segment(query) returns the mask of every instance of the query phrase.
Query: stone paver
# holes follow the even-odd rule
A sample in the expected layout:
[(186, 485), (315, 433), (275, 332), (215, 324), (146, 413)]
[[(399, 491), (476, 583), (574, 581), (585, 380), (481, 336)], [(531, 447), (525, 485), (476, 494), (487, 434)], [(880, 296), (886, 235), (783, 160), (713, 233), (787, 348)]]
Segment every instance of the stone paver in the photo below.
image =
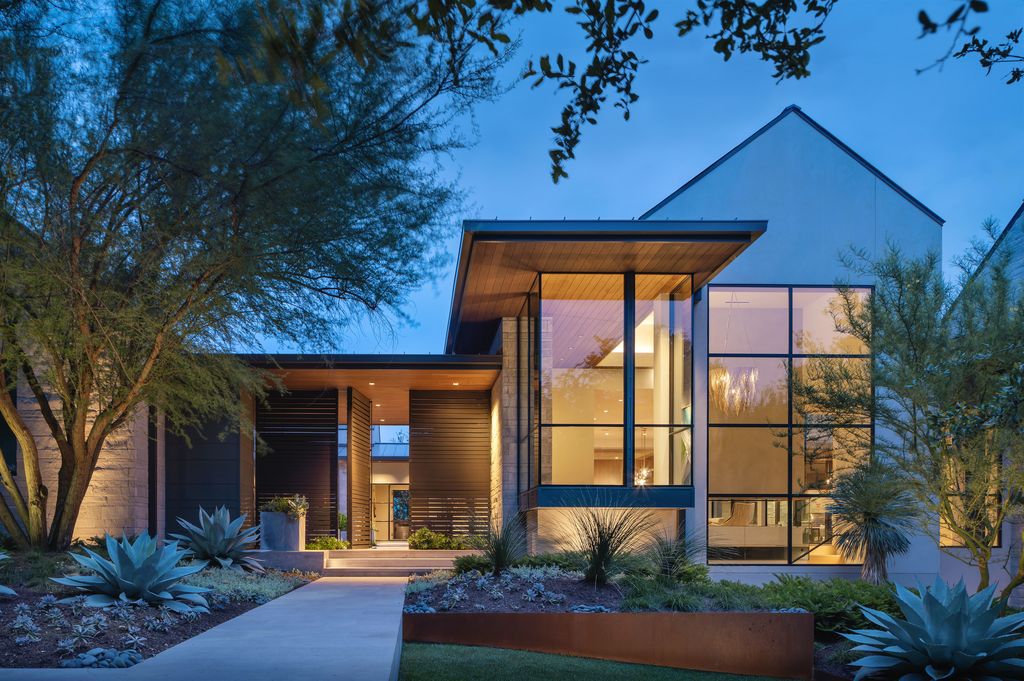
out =
[(387, 681), (396, 678), (400, 651), (400, 624), (406, 578), (328, 578), (323, 578), (204, 632), (126, 670), (0, 670), (0, 680), (35, 681), (93, 681), (100, 678), (110, 681), (230, 681), (236, 679), (251, 681), (302, 681), (306, 680)]

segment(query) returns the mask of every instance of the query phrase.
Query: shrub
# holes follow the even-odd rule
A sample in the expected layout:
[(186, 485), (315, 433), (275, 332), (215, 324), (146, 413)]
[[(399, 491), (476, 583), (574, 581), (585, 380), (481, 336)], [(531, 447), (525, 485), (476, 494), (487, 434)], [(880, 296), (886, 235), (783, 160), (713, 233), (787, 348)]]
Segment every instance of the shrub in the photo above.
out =
[(703, 547), (691, 536), (655, 535), (644, 553), (656, 574), (668, 579), (690, 583), (696, 582), (705, 583), (709, 581), (708, 567), (697, 560), (703, 556)]
[(584, 575), (586, 580), (597, 585), (606, 584), (617, 564), (624, 556), (639, 551), (649, 540), (649, 535), (655, 524), (655, 517), (649, 509), (635, 507), (615, 508), (582, 505), (568, 509), (567, 548), (582, 556), (585, 563)]
[(182, 578), (200, 571), (207, 566), (205, 562), (179, 567), (175, 567), (188, 552), (179, 548), (175, 540), (159, 548), (155, 539), (144, 533), (131, 542), (126, 536), (119, 541), (108, 534), (105, 539), (109, 560), (84, 547), (85, 555), (70, 553), (73, 559), (95, 575), (66, 575), (61, 578), (50, 578), (55, 582), (90, 595), (85, 600), (86, 605), (97, 607), (108, 607), (119, 601), (144, 602), (181, 613), (208, 612), (208, 603), (202, 595), (207, 589), (180, 583)]
[(428, 528), (420, 528), (410, 534), (408, 541), (409, 549), (424, 550), (463, 550), (480, 548), (484, 543), (480, 538), (461, 535), (448, 536), (444, 534), (432, 531)]
[(486, 573), (492, 571), (492, 564), (487, 558), (481, 555), (473, 554), (457, 556), (453, 562), (453, 568), (456, 574), (460, 574), (476, 570), (482, 573)]
[(521, 516), (516, 515), (499, 528), (492, 527), (485, 538), (482, 547), (482, 556), (488, 561), (495, 577), (500, 576), (502, 572), (510, 567), (526, 552), (526, 535)]
[(850, 652), (867, 653), (851, 665), (860, 668), (855, 678), (882, 675), (905, 679), (992, 679), (1021, 678), (1024, 667), (1024, 644), (1020, 641), (1024, 630), (1024, 612), (999, 618), (1006, 602), (993, 599), (995, 584), (969, 597), (962, 580), (951, 589), (939, 578), (932, 587), (921, 587), (919, 596), (901, 587), (896, 587), (898, 605), (906, 620), (868, 607), (861, 608), (865, 618), (882, 628), (843, 634), (845, 638), (857, 644)]
[[(10, 588), (6, 586), (0, 585), (0, 595), (13, 596), (17, 595), (15, 591)], [(8, 560), (8, 555), (0, 550), (0, 562)]]
[(754, 611), (770, 609), (759, 587), (730, 581), (682, 583), (674, 579), (658, 575), (653, 577), (633, 576), (625, 579), (626, 593), (623, 603), (623, 610), (663, 610), (688, 612), (697, 611)]
[(306, 497), (299, 494), (285, 497), (274, 497), (264, 502), (260, 507), (260, 511), (285, 513), (294, 519), (304, 517), (307, 513), (309, 505)]
[(246, 602), (265, 603), (308, 583), (311, 575), (292, 572), (283, 572), (271, 569), (262, 574), (249, 574), (233, 571), (207, 570), (187, 576), (182, 581), (194, 586), (207, 589), (228, 599), (233, 602)]
[(776, 575), (776, 581), (766, 584), (763, 588), (765, 599), (774, 608), (801, 608), (815, 614), (815, 628), (821, 633), (834, 634), (844, 630), (860, 628), (868, 624), (857, 605), (863, 605), (890, 614), (898, 614), (899, 610), (892, 585), (874, 585), (861, 581), (853, 581), (836, 578), (828, 580), (815, 580), (808, 577), (796, 577), (785, 575)]
[(350, 542), (339, 539), (333, 536), (319, 536), (307, 541), (305, 546), (306, 550), (341, 550), (350, 548)]
[(338, 516), (338, 527), (339, 531), (348, 531), (348, 515), (339, 511)]
[(232, 520), (226, 507), (222, 506), (209, 515), (201, 506), (199, 512), (199, 525), (197, 526), (179, 517), (177, 521), (184, 530), (184, 534), (169, 534), (170, 538), (179, 540), (195, 559), (207, 561), (212, 565), (227, 569), (242, 570), (260, 573), (265, 571), (259, 561), (245, 553), (248, 549), (259, 541), (259, 527), (241, 529), (246, 518), (244, 514)]
[(557, 567), (567, 571), (583, 572), (586, 567), (584, 559), (577, 553), (569, 551), (564, 551), (560, 552), (544, 553), (532, 555), (524, 555), (514, 562), (516, 566), (527, 567)]

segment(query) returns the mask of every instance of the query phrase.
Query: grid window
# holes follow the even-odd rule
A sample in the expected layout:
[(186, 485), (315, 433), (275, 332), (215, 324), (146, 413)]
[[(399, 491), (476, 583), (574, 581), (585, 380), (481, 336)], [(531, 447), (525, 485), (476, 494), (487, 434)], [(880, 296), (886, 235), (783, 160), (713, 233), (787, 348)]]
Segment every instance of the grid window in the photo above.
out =
[(844, 562), (832, 544), (832, 515), (827, 510), (834, 477), (869, 453), (873, 430), (871, 414), (824, 415), (793, 397), (793, 383), (810, 384), (838, 381), (871, 390), (869, 349), (845, 327), (846, 314), (866, 304), (869, 288), (852, 289), (847, 297), (832, 287), (710, 286), (709, 291), (708, 426), (709, 561), (724, 563), (836, 564)]

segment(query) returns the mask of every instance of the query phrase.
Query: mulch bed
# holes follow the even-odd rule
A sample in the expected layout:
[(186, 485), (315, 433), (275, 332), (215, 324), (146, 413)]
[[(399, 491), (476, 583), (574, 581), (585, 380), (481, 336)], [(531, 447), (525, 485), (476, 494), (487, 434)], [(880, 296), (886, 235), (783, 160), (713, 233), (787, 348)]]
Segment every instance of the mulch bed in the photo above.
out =
[[(117, 611), (61, 604), (41, 605), (40, 600), (47, 596), (47, 592), (17, 586), (18, 596), (0, 599), (0, 668), (58, 667), (61, 660), (97, 647), (121, 650), (133, 648), (147, 658), (249, 610), (258, 605), (251, 602), (228, 602), (206, 614), (201, 614), (192, 619), (173, 614), (167, 618), (167, 632), (152, 628), (162, 617), (159, 609), (143, 606), (135, 606), (125, 609), (123, 615)], [(58, 652), (58, 640), (73, 637), (73, 627), (98, 614), (106, 619), (106, 624), (93, 625), (97, 632), (76, 644), (73, 652)], [(38, 642), (16, 643), (14, 639), (27, 634), (24, 629), (13, 629), (12, 625), (19, 614), (26, 614), (38, 627)], [(147, 639), (139, 645), (126, 644), (124, 638), (129, 635), (128, 627), (137, 629), (135, 635)], [(62, 617), (64, 623), (58, 623), (57, 610)], [(28, 606), (28, 610), (18, 607), (19, 603)]]
[[(405, 605), (426, 605), (440, 612), (568, 612), (579, 606), (602, 606), (611, 611), (619, 611), (623, 597), (621, 590), (614, 585), (599, 587), (575, 578), (559, 577), (547, 577), (541, 582), (517, 579), (498, 580), (488, 577), (480, 580), (466, 579), (450, 589), (446, 583), (440, 583), (420, 592), (406, 595)], [(543, 584), (543, 591), (536, 588), (538, 583)], [(459, 595), (453, 597), (453, 591), (457, 591)]]

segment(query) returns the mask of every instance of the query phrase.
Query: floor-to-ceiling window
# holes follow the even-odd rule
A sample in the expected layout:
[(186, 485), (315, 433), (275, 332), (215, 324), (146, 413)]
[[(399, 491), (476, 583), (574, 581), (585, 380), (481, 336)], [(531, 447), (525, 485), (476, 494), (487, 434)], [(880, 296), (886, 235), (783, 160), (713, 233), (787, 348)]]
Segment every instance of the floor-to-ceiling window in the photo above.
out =
[[(812, 405), (793, 399), (793, 386), (834, 379), (869, 381), (869, 349), (842, 328), (844, 298), (832, 287), (783, 287), (713, 286), (709, 290), (708, 433), (708, 533), (709, 559), (716, 562), (796, 563), (834, 563), (842, 561), (832, 545), (832, 521), (826, 507), (834, 476), (867, 453), (872, 436), (871, 415), (852, 413), (838, 418), (816, 414)], [(856, 304), (864, 299), (867, 289), (856, 289), (849, 300)]]
[[(521, 455), (535, 445), (539, 455), (539, 482), (543, 485), (596, 486), (679, 486), (691, 484), (691, 281), (688, 275), (636, 275), (628, 274), (541, 274), (535, 338), (528, 333), (519, 347), (520, 362), (537, 357), (539, 429), (537, 441), (524, 441), (524, 430), (529, 431), (530, 412), (521, 409), (533, 399), (528, 375), (520, 374), (519, 387)], [(524, 339), (521, 325), (518, 338)]]

